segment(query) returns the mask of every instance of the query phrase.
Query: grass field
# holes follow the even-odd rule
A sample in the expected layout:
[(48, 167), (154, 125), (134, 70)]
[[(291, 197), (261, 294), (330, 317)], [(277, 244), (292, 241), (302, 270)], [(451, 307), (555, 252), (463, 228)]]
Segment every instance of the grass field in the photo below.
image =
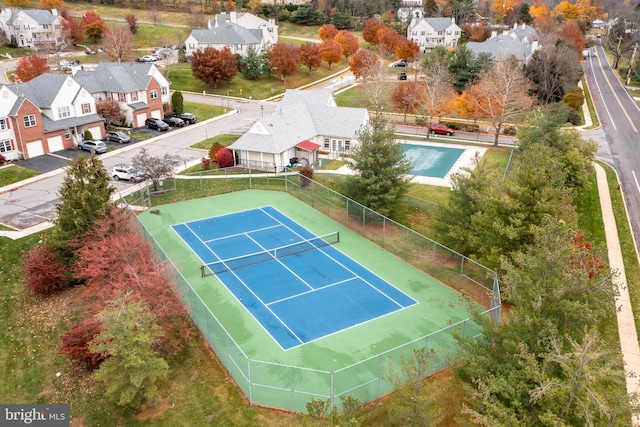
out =
[(15, 183), (32, 177), (39, 175), (38, 173), (28, 169), (15, 165), (10, 165), (6, 167), (0, 168), (0, 187)]

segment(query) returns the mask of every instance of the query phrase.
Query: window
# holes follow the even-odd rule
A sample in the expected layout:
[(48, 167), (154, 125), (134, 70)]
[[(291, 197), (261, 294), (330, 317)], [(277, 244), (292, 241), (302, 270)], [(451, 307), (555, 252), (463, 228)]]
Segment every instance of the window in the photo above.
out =
[(66, 118), (71, 116), (70, 110), (69, 106), (65, 106), (63, 107), (59, 107), (58, 110), (58, 114), (59, 118)]
[(158, 97), (158, 91), (155, 89), (154, 89), (150, 91), (150, 98), (153, 99), (157, 99)]
[(68, 129), (65, 129), (65, 139), (70, 139), (71, 135), (70, 129), (66, 128)]
[(328, 138), (324, 138), (323, 148), (325, 149), (329, 149), (330, 145), (330, 139)]
[(162, 86), (161, 89), (163, 97), (165, 95), (167, 95), (168, 91), (167, 87)]
[(425, 34), (425, 31), (421, 31), (420, 34), (422, 36), (426, 35)]
[(10, 140), (2, 140), (4, 141), (0, 141), (0, 153), (2, 153), (12, 151), (11, 142)]
[(438, 31), (438, 35), (440, 36), (443, 35), (443, 31)]
[(350, 148), (350, 140), (345, 140), (344, 143), (344, 147), (345, 151), (348, 151)]
[(124, 102), (126, 101), (126, 97), (124, 93), (118, 93), (118, 101), (120, 102)]
[(457, 36), (461, 33), (459, 31), (455, 31), (455, 35)]
[(133, 92), (132, 91), (131, 96), (132, 101), (138, 101), (138, 94), (137, 92)]
[(0, 130), (7, 130), (8, 128), (8, 124), (7, 120), (3, 118), (4, 119), (0, 119)]
[(43, 29), (47, 30), (49, 27), (49, 25), (47, 24), (43, 24)]
[(85, 103), (81, 105), (83, 115), (84, 114), (92, 113), (91, 112), (91, 104), (89, 103)]
[(29, 115), (23, 116), (23, 119), (25, 127), (31, 127), (36, 126), (36, 122), (35, 115), (31, 114), (33, 115)]
[(107, 93), (106, 98), (107, 96), (107, 100), (111, 101), (113, 98), (112, 99), (112, 95), (111, 93)]

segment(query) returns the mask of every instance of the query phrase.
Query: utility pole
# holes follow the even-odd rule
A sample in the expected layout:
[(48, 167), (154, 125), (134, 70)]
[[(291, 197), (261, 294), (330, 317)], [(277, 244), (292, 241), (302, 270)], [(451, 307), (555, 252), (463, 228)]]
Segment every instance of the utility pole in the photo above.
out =
[(631, 71), (634, 66), (635, 61), (635, 57), (638, 45), (637, 42), (634, 46), (633, 54), (632, 55), (629, 62), (629, 66), (627, 74), (626, 82), (626, 86), (630, 84), (631, 76)]

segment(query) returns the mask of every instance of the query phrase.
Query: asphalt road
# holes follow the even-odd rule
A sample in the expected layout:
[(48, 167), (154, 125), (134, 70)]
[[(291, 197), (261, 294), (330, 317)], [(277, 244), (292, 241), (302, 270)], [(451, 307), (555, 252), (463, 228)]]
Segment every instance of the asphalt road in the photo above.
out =
[(596, 46), (597, 56), (583, 62), (585, 75), (601, 124), (600, 130), (587, 133), (583, 136), (594, 138), (600, 145), (597, 158), (613, 166), (618, 173), (634, 236), (636, 242), (640, 242), (640, 187), (638, 179), (640, 178), (640, 110), (625, 88), (614, 74), (618, 71), (613, 70), (608, 63), (602, 46)]
[[(166, 132), (149, 131), (156, 135), (148, 140), (124, 144), (108, 143), (115, 149), (100, 156), (107, 170), (120, 163), (129, 163), (143, 146), (154, 156), (160, 157), (167, 153), (177, 155), (183, 168), (200, 160), (206, 152), (187, 148), (193, 144), (221, 133), (234, 133), (241, 134), (247, 131), (253, 122), (264, 114), (270, 114), (275, 108), (275, 103), (259, 102), (248, 102), (244, 100), (225, 97), (225, 102), (231, 112), (227, 115)], [(57, 190), (61, 185), (64, 175), (62, 167), (66, 166), (68, 159), (83, 153), (77, 150), (68, 150), (63, 152), (42, 156), (31, 161), (31, 167), (45, 173), (44, 178), (7, 192), (0, 193), (0, 222), (21, 231), (55, 219), (55, 206), (59, 201)], [(220, 105), (220, 97), (184, 94), (185, 100), (212, 105)], [(134, 184), (123, 181), (113, 181), (113, 185), (119, 192)], [(262, 104), (264, 110), (259, 109)]]

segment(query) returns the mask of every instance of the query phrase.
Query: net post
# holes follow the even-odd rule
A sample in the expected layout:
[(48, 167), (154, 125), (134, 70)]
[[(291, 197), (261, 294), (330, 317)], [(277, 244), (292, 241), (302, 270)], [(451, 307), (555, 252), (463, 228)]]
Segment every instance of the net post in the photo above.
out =
[(200, 268), (201, 270), (201, 277), (205, 277), (205, 266), (203, 265), (202, 264)]
[(337, 231), (337, 243), (341, 242), (340, 241), (340, 231)]

